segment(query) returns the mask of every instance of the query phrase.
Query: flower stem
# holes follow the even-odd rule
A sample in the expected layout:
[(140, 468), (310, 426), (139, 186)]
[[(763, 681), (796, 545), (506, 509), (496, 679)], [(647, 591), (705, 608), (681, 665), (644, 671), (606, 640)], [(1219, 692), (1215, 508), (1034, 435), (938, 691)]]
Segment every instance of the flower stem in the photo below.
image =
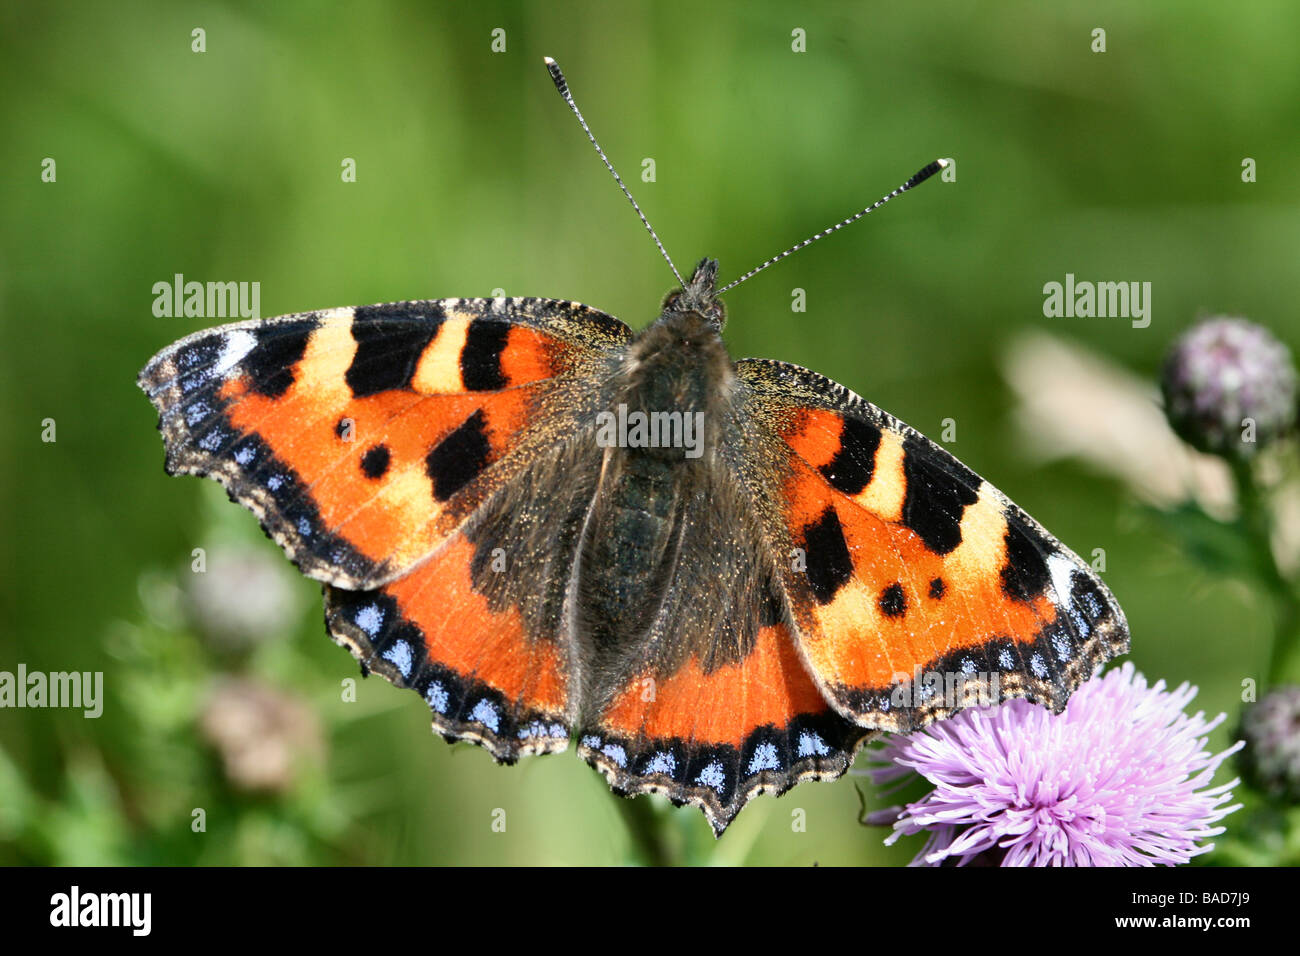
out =
[(672, 855), (664, 838), (662, 820), (651, 800), (644, 796), (619, 799), (618, 804), (632, 844), (632, 856), (637, 864), (656, 867), (673, 865)]
[(1240, 506), (1240, 523), (1250, 543), (1256, 559), (1256, 573), (1272, 599), (1274, 606), (1275, 630), (1268, 672), (1269, 686), (1300, 681), (1300, 595), (1278, 566), (1273, 552), (1270, 532), (1271, 516), (1250, 461), (1231, 460), (1231, 464)]

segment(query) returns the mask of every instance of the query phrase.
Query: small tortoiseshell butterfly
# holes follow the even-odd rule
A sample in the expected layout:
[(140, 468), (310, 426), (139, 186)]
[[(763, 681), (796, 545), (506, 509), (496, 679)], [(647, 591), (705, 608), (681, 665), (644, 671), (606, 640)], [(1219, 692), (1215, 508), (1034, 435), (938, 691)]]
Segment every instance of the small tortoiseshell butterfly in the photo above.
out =
[[(323, 582), (328, 630), (370, 670), (422, 695), (442, 736), (481, 744), (500, 762), (565, 749), (576, 735), (579, 753), (623, 796), (649, 791), (701, 807), (718, 835), (756, 792), (782, 793), (801, 780), (839, 778), (872, 732), (913, 730), (971, 704), (1022, 696), (1057, 710), (1096, 666), (1129, 647), (1124, 614), (1094, 571), (1003, 495), (939, 446), (837, 383), (793, 364), (729, 357), (720, 335), (725, 319), (713, 261), (706, 258), (664, 303), (658, 320), (638, 334), (608, 314), (574, 302), (533, 298), (447, 299), (327, 310), (234, 324), (185, 337), (153, 357), (138, 379), (159, 412), (169, 472), (212, 476), (247, 508), (306, 575)], [(942, 168), (934, 163), (845, 225)], [(548, 61), (556, 86), (582, 121), (558, 67)]]

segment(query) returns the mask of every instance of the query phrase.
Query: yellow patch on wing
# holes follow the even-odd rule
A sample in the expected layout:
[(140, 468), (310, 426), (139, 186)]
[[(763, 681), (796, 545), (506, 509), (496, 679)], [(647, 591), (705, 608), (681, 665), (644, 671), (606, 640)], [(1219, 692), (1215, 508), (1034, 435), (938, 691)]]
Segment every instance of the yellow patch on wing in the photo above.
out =
[(906, 675), (914, 656), (884, 640), (886, 629), (884, 617), (877, 605), (877, 596), (861, 578), (853, 578), (848, 581), (828, 604), (816, 607), (813, 613), (818, 628), (816, 641), (804, 643), (810, 654), (814, 667), (831, 667), (850, 672), (871, 686), (887, 686), (897, 681), (901, 672)]
[(872, 476), (866, 487), (851, 500), (861, 507), (888, 521), (900, 521), (906, 494), (906, 480), (903, 468), (905, 455), (902, 435), (882, 428), (880, 442), (876, 451)]
[(435, 523), (445, 508), (433, 498), (431, 483), (422, 462), (416, 461), (394, 467), (377, 483), (377, 487), (350, 514), (331, 529), (334, 533), (384, 552), (385, 559), (396, 566), (407, 566), (416, 562), (438, 546), (445, 536)]
[(298, 393), (299, 401), (308, 401), (319, 410), (319, 417), (328, 417), (341, 410), (352, 400), (352, 393), (347, 383), (346, 376), (356, 354), (357, 344), (351, 333), (351, 309), (338, 310), (342, 315), (322, 315), (321, 323), (309, 336), (301, 360), (295, 365), (293, 390)]
[(460, 361), (470, 324), (473, 320), (471, 316), (453, 313), (441, 325), (435, 338), (423, 351), (410, 385), (415, 391), (425, 394), (444, 394), (464, 392)]
[(944, 579), (959, 590), (969, 591), (977, 588), (990, 579), (1000, 579), (1001, 570), (1006, 560), (1005, 538), (1007, 527), (1003, 506), (993, 494), (988, 483), (981, 484), (978, 500), (964, 509), (960, 525), (962, 542), (943, 559)]

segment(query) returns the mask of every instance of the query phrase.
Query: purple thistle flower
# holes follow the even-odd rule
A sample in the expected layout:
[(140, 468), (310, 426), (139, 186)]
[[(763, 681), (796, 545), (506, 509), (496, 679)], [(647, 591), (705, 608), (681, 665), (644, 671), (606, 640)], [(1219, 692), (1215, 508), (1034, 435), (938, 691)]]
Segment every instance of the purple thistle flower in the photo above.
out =
[(1208, 787), (1216, 770), (1242, 743), (1214, 756), (1206, 750), (1207, 736), (1227, 715), (1207, 721), (1201, 711), (1190, 717), (1183, 710), (1198, 691), (1186, 683), (1168, 692), (1162, 679), (1151, 688), (1130, 662), (1081, 685), (1060, 715), (1018, 698), (990, 708), (968, 709), (912, 735), (888, 735), (875, 757), (892, 763), (867, 771), (878, 784), (917, 773), (936, 785), (932, 792), (898, 812), (888, 844), (903, 836), (929, 830), (929, 839), (911, 865), (967, 864), (1100, 866), (1181, 864), (1213, 847), (1199, 842), (1224, 831), (1212, 825), (1241, 806), (1225, 806), (1237, 781)]

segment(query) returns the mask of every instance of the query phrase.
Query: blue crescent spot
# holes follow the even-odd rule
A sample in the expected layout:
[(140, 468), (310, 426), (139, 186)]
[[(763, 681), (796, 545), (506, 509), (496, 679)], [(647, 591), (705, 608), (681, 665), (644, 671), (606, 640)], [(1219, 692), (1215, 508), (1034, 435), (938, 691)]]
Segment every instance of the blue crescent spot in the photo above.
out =
[(746, 773), (753, 774), (766, 770), (780, 770), (780, 764), (777, 749), (772, 742), (764, 742), (756, 748)]
[(610, 744), (602, 748), (601, 752), (615, 762), (621, 768), (626, 768), (626, 751), (622, 746), (615, 744)]
[(449, 696), (441, 682), (435, 681), (430, 685), (425, 694), (425, 699), (434, 711), (440, 714), (445, 714), (449, 700)]
[(470, 714), (470, 719), (477, 721), (496, 733), (499, 729), (500, 717), (497, 707), (486, 699), (481, 699), (474, 707)]
[(188, 426), (192, 427), (211, 414), (210, 406), (205, 402), (201, 401), (197, 401), (188, 406), (185, 410), (185, 419)]
[(383, 658), (393, 663), (405, 679), (410, 677), (413, 661), (412, 649), (407, 641), (399, 641), (383, 653)]
[(1035, 676), (1041, 679), (1047, 676), (1048, 671), (1044, 659), (1040, 653), (1035, 653), (1032, 657), (1030, 662), (1031, 670)]
[(672, 753), (660, 751), (654, 754), (645, 766), (643, 773), (648, 774), (664, 774), (670, 776), (676, 771), (676, 760)]
[(830, 748), (818, 734), (804, 730), (799, 737), (797, 755), (802, 758), (815, 755), (820, 756), (827, 756), (830, 752)]
[(540, 720), (534, 720), (518, 731), (518, 739), (543, 738), (561, 739), (567, 736), (567, 732), (563, 725), (556, 723), (547, 724)]
[(379, 633), (384, 621), (384, 610), (376, 604), (372, 603), (358, 610), (354, 617), (355, 624), (373, 638)]
[(1082, 638), (1087, 638), (1091, 631), (1091, 625), (1089, 622), (1074, 604), (1071, 604), (1068, 611), (1071, 622), (1076, 632)]
[(716, 760), (705, 766), (697, 778), (697, 784), (709, 787), (720, 793), (725, 785), (725, 773), (721, 763)]
[(1089, 616), (1095, 618), (1101, 615), (1102, 605), (1093, 593), (1084, 591), (1079, 596)]

